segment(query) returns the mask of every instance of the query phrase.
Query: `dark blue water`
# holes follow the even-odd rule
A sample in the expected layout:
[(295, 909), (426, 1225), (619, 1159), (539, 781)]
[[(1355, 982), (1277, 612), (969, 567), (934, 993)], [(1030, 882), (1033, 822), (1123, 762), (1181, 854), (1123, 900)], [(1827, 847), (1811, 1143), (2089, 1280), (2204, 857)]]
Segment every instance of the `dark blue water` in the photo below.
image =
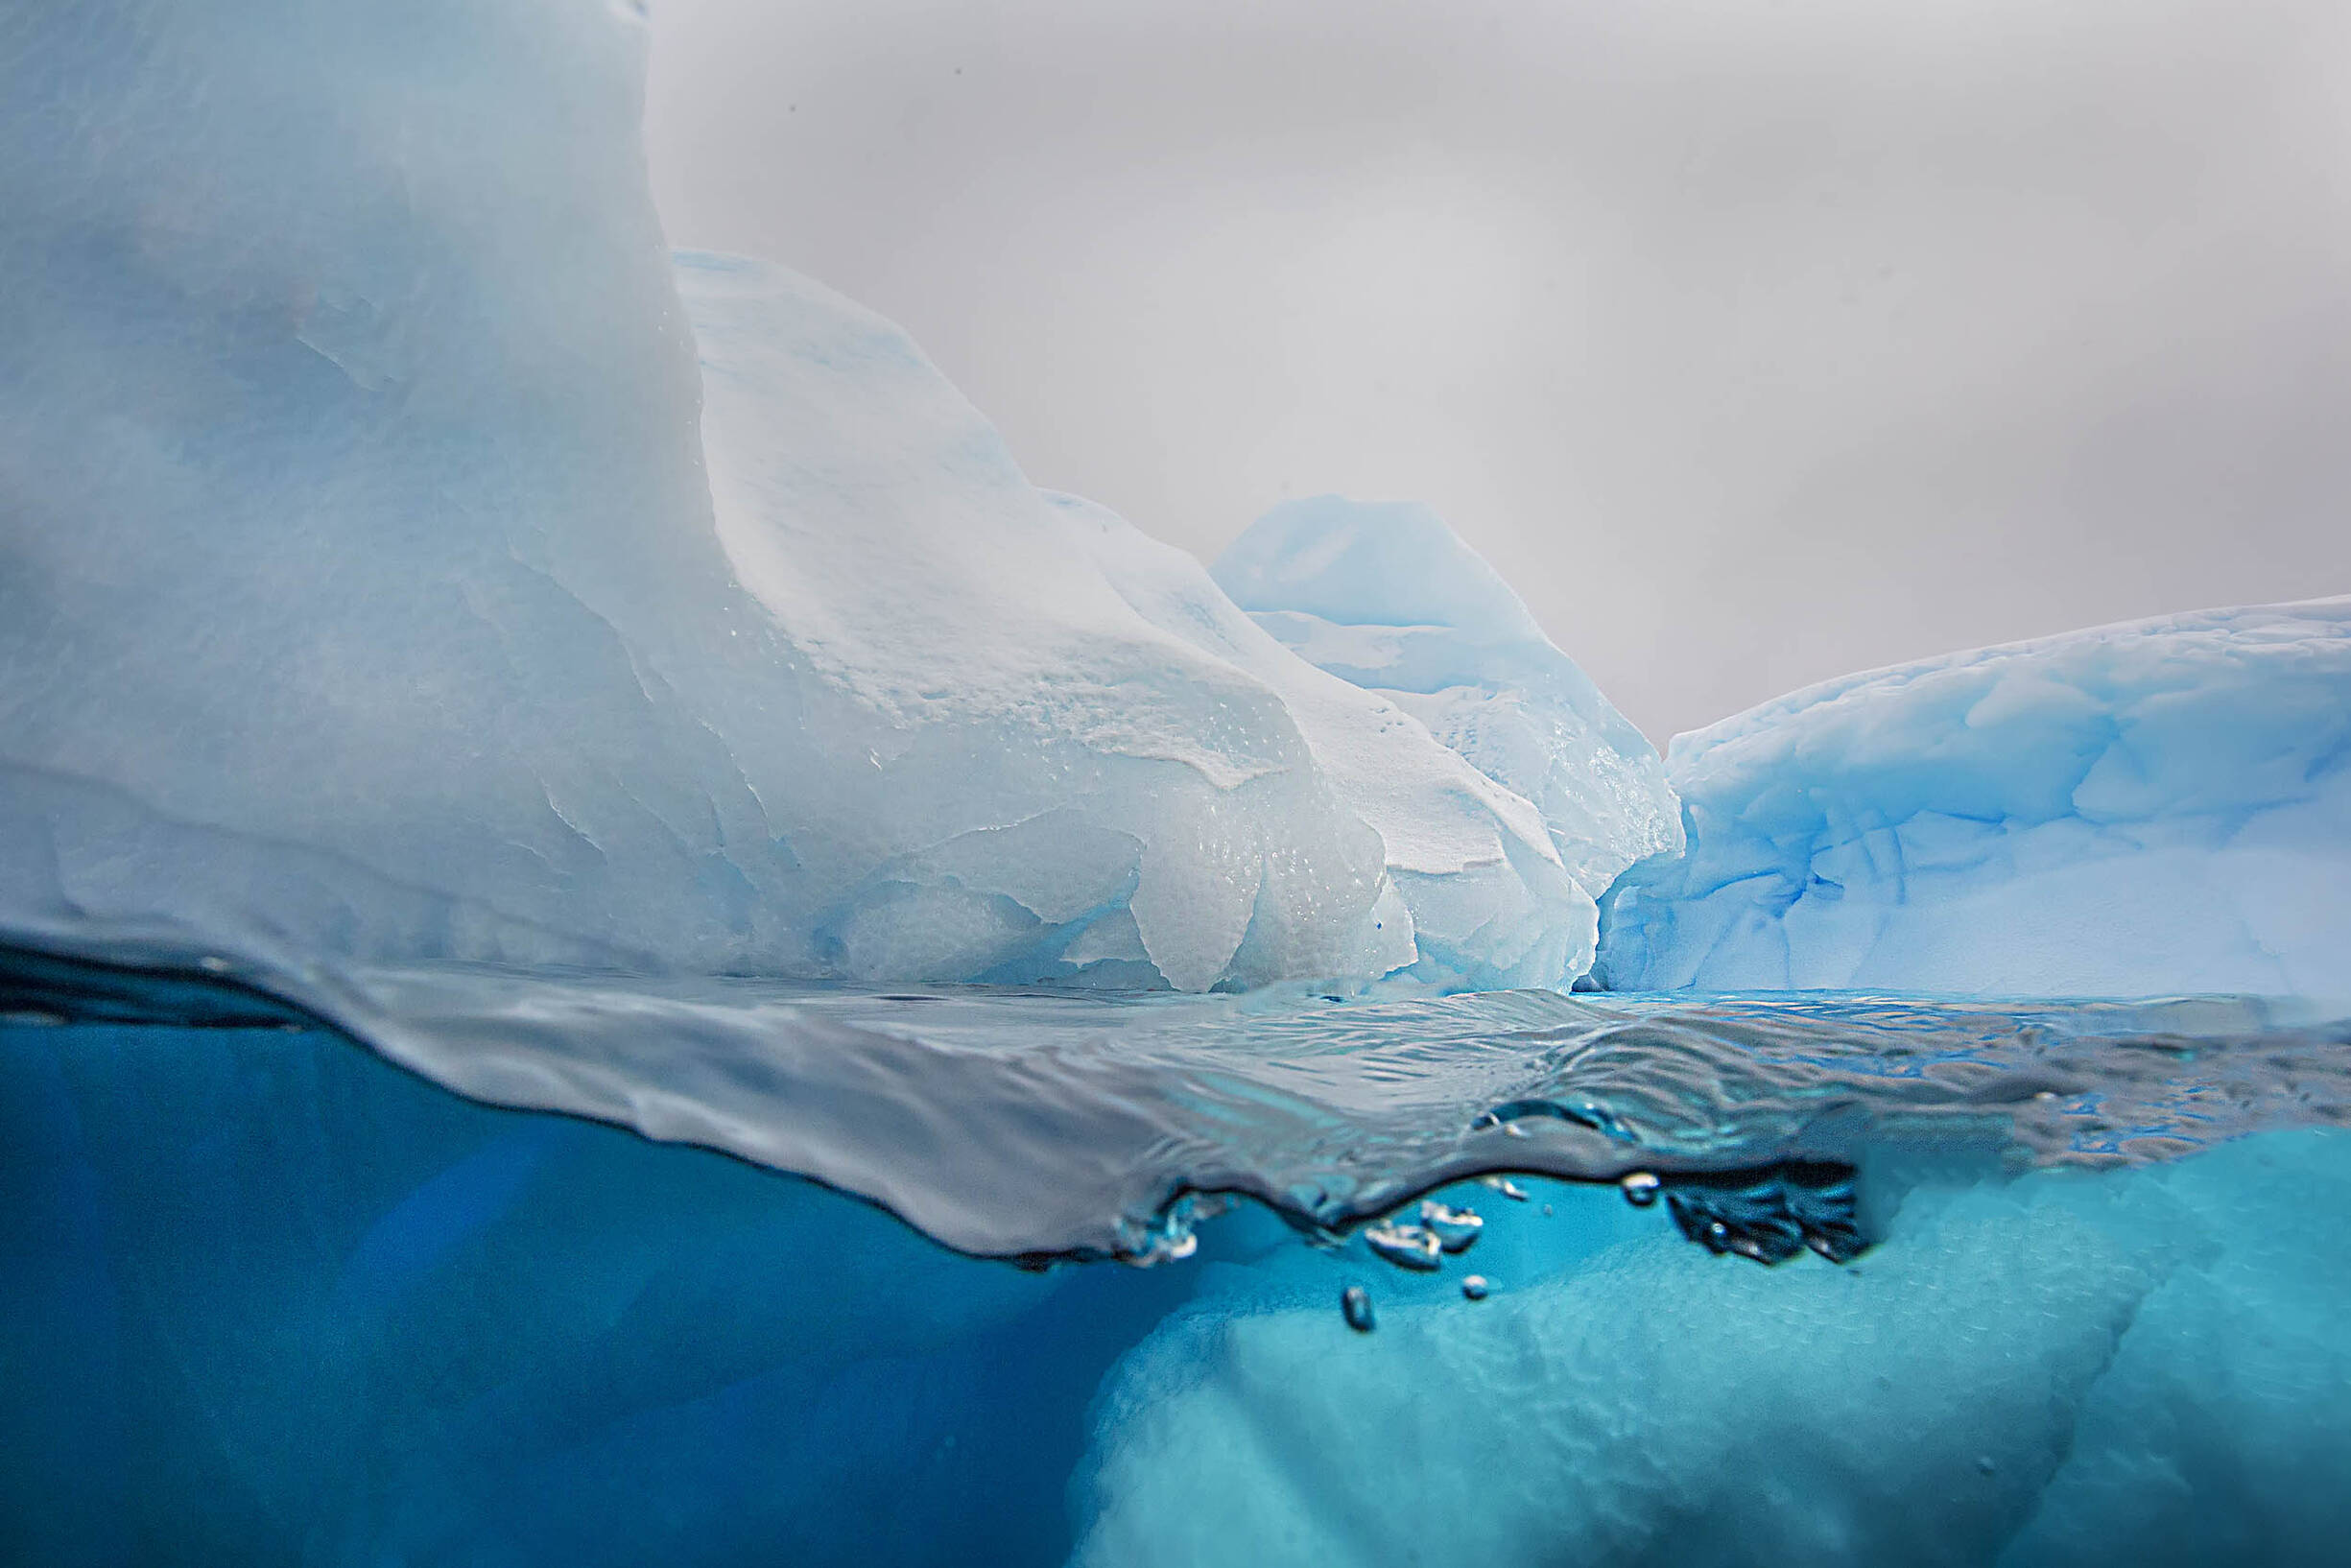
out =
[[(2351, 1469), (2351, 1257), (2336, 1219), (2351, 1193), (2344, 1028), (2245, 999), (1993, 1007), (1890, 998), (1352, 997), (1114, 998), (941, 991), (880, 993), (418, 972), (256, 990), (202, 969), (132, 974), (14, 955), (0, 1001), (0, 1560), (36, 1562), (570, 1563), (763, 1562), (1846, 1561), (2331, 1560)], [(1360, 1225), (1430, 1191), (1484, 1221), (1481, 1240), (1424, 1273), (1376, 1257)], [(1338, 1310), (1345, 1287), (1365, 1291), (1378, 1325), (1356, 1333)], [(1627, 1202), (1626, 1175), (1655, 1177), (1663, 1201)], [(1026, 1266), (958, 1253), (915, 1227)], [(1508, 1170), (1523, 1199), (1469, 1178)]]

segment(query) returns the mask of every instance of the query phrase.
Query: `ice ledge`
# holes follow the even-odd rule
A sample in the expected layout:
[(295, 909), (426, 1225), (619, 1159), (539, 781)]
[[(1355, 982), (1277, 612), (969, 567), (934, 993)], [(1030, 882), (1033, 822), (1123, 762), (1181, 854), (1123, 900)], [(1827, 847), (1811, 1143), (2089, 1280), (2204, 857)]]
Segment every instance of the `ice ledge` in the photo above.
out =
[(1604, 900), (1601, 976), (1617, 988), (1898, 986), (1961, 994), (2170, 994), (2198, 990), (2351, 996), (2351, 597), (2173, 615), (1972, 651), (1844, 677), (1790, 695), (1674, 742), (1667, 770), (1683, 801), (1689, 850), (1629, 870)]

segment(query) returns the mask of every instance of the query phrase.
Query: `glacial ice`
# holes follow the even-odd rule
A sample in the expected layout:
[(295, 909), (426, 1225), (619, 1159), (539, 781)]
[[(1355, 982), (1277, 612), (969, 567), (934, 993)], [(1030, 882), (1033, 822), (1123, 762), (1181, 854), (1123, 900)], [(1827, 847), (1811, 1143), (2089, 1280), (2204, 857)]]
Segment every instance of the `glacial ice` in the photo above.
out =
[[(2351, 1451), (2351, 1343), (2335, 1304), (2351, 1285), (2351, 1253), (2309, 1250), (2306, 1215), (2351, 1201), (2351, 1138), (2334, 1130), (2267, 1134), (2154, 1169), (1911, 1192), (1887, 1240), (1856, 1267), (1803, 1261), (1769, 1272), (1643, 1234), (1627, 1206), (1584, 1195), (1551, 1223), (1500, 1204), (1478, 1254), (1488, 1296), (1465, 1305), (1447, 1280), (1281, 1258), (1210, 1266), (1198, 1297), (1126, 1359), (1096, 1407), (1094, 1449), (1078, 1478), (1079, 1568), (1479, 1563), (2163, 1564), (2331, 1561), (2351, 1520), (2340, 1470)], [(1353, 1335), (1334, 1309), (1338, 1276), (1370, 1283), (1377, 1330)]]
[[(1565, 985), (1589, 968), (1596, 931), (1594, 899), (1562, 864), (1562, 854), (1586, 850), (1580, 840), (1564, 843), (1532, 804), (1438, 741), (1391, 693), (1367, 691), (1299, 658), (1232, 603), (1196, 560), (1088, 503), (1063, 496), (1058, 505), (1081, 545), (1132, 606), (1153, 624), (1251, 675), (1278, 692), (1301, 728), (1315, 760), (1343, 804), (1381, 835), (1388, 874), (1407, 917), (1388, 916), (1387, 926), (1413, 934), (1394, 962), (1413, 963), (1423, 979), (1485, 986)], [(1593, 773), (1584, 793), (1604, 788), (1603, 775)]]
[(2255, 993), (2341, 999), (2351, 992), (2351, 598), (2168, 616), (1956, 654), (1816, 685), (1674, 741), (1668, 769), (1686, 814), (1689, 852), (1632, 868), (1605, 900), (1601, 975), (1615, 988), (1865, 987), (1987, 995)]
[(746, 708), (718, 725), (793, 844), (799, 867), (831, 892), (810, 921), (841, 972), (867, 978), (1105, 979), (1196, 988), (1299, 974), (1373, 976), (1412, 960), (1412, 933), (1387, 894), (1378, 838), (1335, 798), (1278, 693), (1245, 670), (1151, 624), (1073, 540), (1060, 509), (1024, 479), (997, 434), (891, 323), (782, 269), (738, 259), (686, 255), (677, 277), (702, 355), (704, 440), (718, 534), (735, 574), (805, 671), (802, 725), (780, 732)]
[(1681, 848), (1680, 814), (1656, 751), (1548, 637), (1501, 576), (1425, 506), (1366, 503), (1327, 495), (1283, 504), (1256, 522), (1219, 557), (1212, 575), (1238, 605), (1308, 662), (1396, 703), (1493, 780), (1537, 805), (1569, 874), (1596, 898), (1633, 862)]
[(1035, 490), (987, 424), (890, 323), (777, 267), (662, 251), (636, 135), (645, 27), (633, 8), (569, 0), (360, 12), (318, 0), (207, 6), (110, 3), (13, 16), (0, 41), (0, 933), (51, 941), (141, 938), (273, 962), (441, 960), (892, 980), (1067, 981), (1196, 989), (1297, 976), (1369, 979), (1406, 965), (1443, 984), (1565, 983), (1590, 961), (1595, 911), (1560, 860), (1559, 821), (1458, 764), (1392, 705), (1347, 693), (1260, 638), (1199, 578)]
[[(645, 30), (612, 6), (539, 3), (384, 9), (315, 3), (109, 4), (15, 8), (0, 36), (0, 181), (9, 208), (0, 279), (0, 922), (13, 932), (171, 930), (201, 945), (579, 962), (806, 959), (775, 914), (793, 878), (790, 854), (690, 697), (708, 662), (760, 636), (710, 530), (700, 469), (694, 355), (642, 178), (635, 123)], [(777, 682), (775, 722), (792, 724), (791, 691)]]

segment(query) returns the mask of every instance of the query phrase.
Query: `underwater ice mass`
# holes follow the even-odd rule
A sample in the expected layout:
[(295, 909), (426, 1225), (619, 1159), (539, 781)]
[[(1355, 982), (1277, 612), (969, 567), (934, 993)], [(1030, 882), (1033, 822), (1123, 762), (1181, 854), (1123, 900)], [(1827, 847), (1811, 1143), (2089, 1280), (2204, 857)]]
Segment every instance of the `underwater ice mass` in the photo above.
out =
[(889, 321), (776, 264), (665, 249), (637, 145), (643, 19), (603, 0), (354, 7), (319, 0), (101, 0), (0, 25), (0, 1350), (26, 1374), (0, 1426), (0, 1544), (24, 1560), (1238, 1562), (2319, 1562), (2351, 1524), (2351, 1256), (2328, 1223), (2351, 1183), (2351, 599), (2170, 616), (1846, 677), (1651, 748), (1470, 548), (1425, 507), (1320, 497), (1275, 508), (1207, 567), (1089, 502), (1033, 487), (993, 428)]

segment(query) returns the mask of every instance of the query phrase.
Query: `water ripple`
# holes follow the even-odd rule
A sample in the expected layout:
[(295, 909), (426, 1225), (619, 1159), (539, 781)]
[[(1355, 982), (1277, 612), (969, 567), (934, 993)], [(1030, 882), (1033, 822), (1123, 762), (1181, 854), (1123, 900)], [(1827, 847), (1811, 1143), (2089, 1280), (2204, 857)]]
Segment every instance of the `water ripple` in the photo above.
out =
[(1663, 1188), (1685, 1234), (1769, 1262), (1808, 1246), (1836, 1257), (1860, 1246), (1848, 1196), (1853, 1175), (1892, 1154), (1955, 1155), (2004, 1169), (2165, 1160), (2255, 1129), (2351, 1122), (2351, 1022), (2303, 1016), (2293, 1006), (2246, 998), (1991, 1003), (1854, 993), (1333, 995), (1297, 987), (1235, 996), (1111, 995), (956, 987), (882, 991), (775, 983), (350, 966), (329, 971), (151, 949), (73, 954), (0, 948), (0, 1013), (228, 1022), (321, 1020), (455, 1091), (494, 1104), (584, 1115), (821, 1180), (882, 1204), (942, 1242), (970, 1252), (1022, 1258), (1177, 1256), (1215, 1194), (1254, 1197), (1314, 1235), (1342, 1232), (1455, 1180), (1505, 1172)]

